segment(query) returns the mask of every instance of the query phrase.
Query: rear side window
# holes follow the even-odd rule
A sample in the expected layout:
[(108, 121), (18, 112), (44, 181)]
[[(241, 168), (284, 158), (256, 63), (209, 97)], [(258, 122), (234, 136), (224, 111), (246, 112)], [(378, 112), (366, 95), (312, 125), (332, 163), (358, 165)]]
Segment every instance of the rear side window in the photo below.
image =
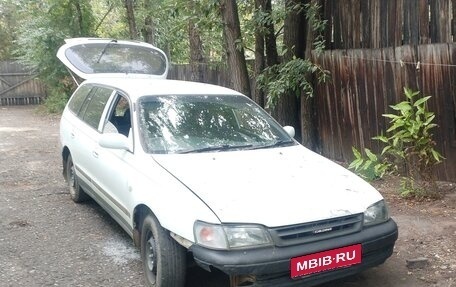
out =
[(78, 115), (79, 112), (85, 100), (92, 89), (92, 86), (85, 85), (78, 89), (75, 93), (70, 100), (68, 104), (68, 108), (75, 114)]
[(90, 94), (89, 98), (87, 100), (87, 106), (82, 119), (89, 125), (95, 129), (97, 129), (106, 104), (110, 97), (113, 91), (111, 89), (103, 88), (98, 87), (94, 92)]

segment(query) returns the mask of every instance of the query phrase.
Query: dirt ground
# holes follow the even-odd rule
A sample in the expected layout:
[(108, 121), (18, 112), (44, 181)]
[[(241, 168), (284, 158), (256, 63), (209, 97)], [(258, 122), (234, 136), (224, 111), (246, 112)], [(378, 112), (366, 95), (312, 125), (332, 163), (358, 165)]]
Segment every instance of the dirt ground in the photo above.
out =
[[(75, 204), (71, 201), (62, 175), (58, 136), (59, 117), (43, 114), (35, 107), (0, 107), (0, 286), (144, 286), (138, 251), (134, 248), (130, 239), (112, 219), (95, 203)], [(441, 183), (445, 194), (441, 200), (419, 202), (403, 200), (396, 194), (399, 186), (397, 177), (374, 183), (390, 204), (391, 213), (399, 227), (399, 237), (393, 255), (385, 264), (341, 281), (328, 283), (323, 286), (359, 287), (364, 286), (387, 286), (400, 287), (417, 286), (456, 287), (456, 184)], [(196, 268), (188, 270), (187, 287), (226, 286), (226, 278), (217, 274), (210, 274)], [(406, 266), (406, 260), (425, 258), (425, 266), (418, 269), (411, 269)]]

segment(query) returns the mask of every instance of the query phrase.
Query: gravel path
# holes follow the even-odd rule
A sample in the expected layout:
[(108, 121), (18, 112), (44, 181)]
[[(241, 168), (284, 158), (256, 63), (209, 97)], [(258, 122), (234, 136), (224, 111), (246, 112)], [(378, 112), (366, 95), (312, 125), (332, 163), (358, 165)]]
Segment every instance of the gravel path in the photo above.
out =
[(0, 286), (143, 286), (139, 254), (128, 237), (110, 217), (93, 202), (80, 205), (71, 201), (61, 173), (61, 163), (59, 155), (58, 128), (58, 118), (37, 114), (36, 110), (31, 108), (1, 108), (0, 113), (0, 279)]

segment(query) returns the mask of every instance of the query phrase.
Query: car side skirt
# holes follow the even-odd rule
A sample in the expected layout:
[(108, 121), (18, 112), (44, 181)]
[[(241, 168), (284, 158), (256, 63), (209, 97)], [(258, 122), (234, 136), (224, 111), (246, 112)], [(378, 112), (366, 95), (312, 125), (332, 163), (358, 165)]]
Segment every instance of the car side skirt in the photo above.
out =
[[(122, 217), (120, 213), (116, 210), (107, 202), (99, 195), (99, 192), (106, 194), (107, 193), (101, 191), (96, 191), (94, 186), (90, 180), (89, 184), (86, 179), (76, 174), (77, 178), (79, 184), (85, 192), (101, 206), (120, 226), (126, 231), (129, 236), (133, 238), (133, 229), (129, 223)], [(78, 168), (76, 173), (81, 172)], [(96, 186), (97, 189), (101, 187)]]

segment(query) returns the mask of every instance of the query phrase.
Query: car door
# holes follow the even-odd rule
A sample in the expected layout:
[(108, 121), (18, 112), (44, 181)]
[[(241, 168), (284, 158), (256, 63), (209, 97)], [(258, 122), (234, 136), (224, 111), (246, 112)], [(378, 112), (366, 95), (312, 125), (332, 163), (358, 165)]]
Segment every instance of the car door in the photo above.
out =
[(109, 202), (108, 208), (115, 219), (127, 230), (131, 230), (132, 227), (130, 223), (132, 214), (130, 213), (132, 201), (129, 183), (130, 173), (132, 169), (130, 162), (132, 162), (134, 156), (133, 143), (133, 133), (131, 123), (131, 105), (127, 96), (117, 93), (114, 97), (103, 123), (102, 133), (119, 133), (128, 138), (130, 142), (130, 150), (126, 150), (105, 148), (98, 145), (96, 149), (98, 156), (96, 174), (98, 188), (103, 194)]
[(80, 109), (78, 116), (79, 120), (74, 120), (74, 125), (71, 134), (73, 144), (69, 147), (73, 158), (77, 176), (84, 181), (85, 186), (89, 187), (94, 192), (98, 191), (96, 187), (98, 163), (98, 152), (97, 154), (98, 141), (101, 131), (100, 127), (103, 116), (106, 112), (108, 105), (107, 105), (114, 91), (109, 88), (94, 86)]

